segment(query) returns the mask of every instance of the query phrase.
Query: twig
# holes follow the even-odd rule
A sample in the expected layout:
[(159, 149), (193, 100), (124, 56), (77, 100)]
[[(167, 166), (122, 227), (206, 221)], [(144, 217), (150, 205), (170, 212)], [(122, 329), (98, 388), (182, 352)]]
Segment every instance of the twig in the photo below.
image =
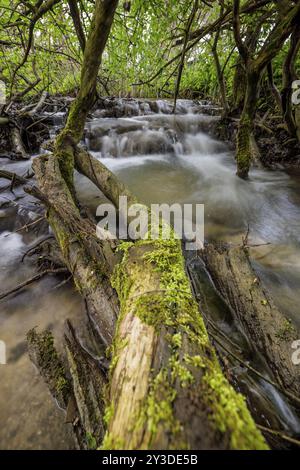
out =
[(58, 268), (57, 269), (53, 269), (53, 270), (49, 269), (37, 274), (31, 278), (30, 278), (11, 289), (1, 294), (0, 295), (0, 300), (1, 300), (14, 293), (17, 292), (25, 287), (30, 284), (39, 280), (46, 275), (51, 274), (55, 274), (66, 273), (70, 272), (65, 268)]
[(294, 444), (298, 446), (300, 446), (300, 441), (287, 435), (282, 432), (278, 430), (274, 430), (258, 424), (256, 422), (256, 425), (261, 431), (269, 433), (282, 439)]
[(62, 287), (69, 282), (72, 278), (73, 277), (72, 274), (67, 278), (63, 280), (63, 281), (59, 283), (55, 286), (51, 289), (53, 290), (56, 290)]
[(27, 229), (38, 223), (44, 219), (45, 219), (45, 216), (43, 216), (34, 221), (29, 224), (25, 224), (25, 225), (18, 229), (13, 232), (9, 233), (4, 236), (4, 238), (11, 236), (13, 233), (17, 233), (23, 230), (24, 229), (28, 230)]
[(21, 262), (23, 262), (26, 256), (30, 255), (30, 253), (37, 249), (39, 247), (43, 244), (50, 239), (54, 239), (54, 236), (52, 235), (50, 235), (48, 236), (37, 243), (32, 247), (24, 253), (21, 259)]

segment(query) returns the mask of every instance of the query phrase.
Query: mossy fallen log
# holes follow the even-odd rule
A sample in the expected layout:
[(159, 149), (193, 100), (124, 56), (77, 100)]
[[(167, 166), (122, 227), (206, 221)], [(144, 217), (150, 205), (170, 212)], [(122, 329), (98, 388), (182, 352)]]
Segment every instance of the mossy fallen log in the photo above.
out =
[[(264, 287), (262, 282), (252, 267), (248, 249), (241, 246), (230, 247), (226, 245), (210, 245), (206, 246), (202, 255), (208, 270), (217, 288), (227, 303), (231, 306), (236, 318), (243, 327), (247, 335), (258, 350), (262, 353), (278, 382), (287, 392), (291, 392), (290, 397), (293, 401), (293, 394), (298, 398), (300, 390), (300, 374), (299, 367), (292, 363), (292, 345), (295, 340), (299, 339), (300, 333), (275, 305), (270, 295)], [(296, 405), (299, 407), (299, 400)]]
[[(95, 224), (79, 206), (74, 185), (74, 165), (94, 182), (117, 208), (119, 195), (129, 195), (129, 203), (135, 199), (110, 171), (76, 148), (82, 137), (87, 113), (93, 104), (99, 67), (117, 5), (117, 0), (96, 0), (92, 24), (85, 48), (79, 93), (70, 110), (66, 126), (55, 141), (54, 154), (36, 158), (33, 165), (39, 189), (36, 194), (47, 206), (48, 219), (60, 247), (65, 264), (73, 276), (75, 284), (85, 300), (89, 314), (97, 326), (102, 343), (109, 346), (107, 354), (111, 360), (109, 390), (104, 413), (107, 429), (102, 445), (103, 449), (266, 449), (267, 445), (252, 418), (243, 397), (234, 391), (223, 374), (213, 348), (210, 343), (202, 318), (194, 301), (185, 271), (181, 246), (179, 240), (142, 240), (135, 243), (128, 242), (120, 245), (119, 252), (124, 252), (121, 261), (112, 242), (98, 240)], [(97, 442), (102, 433), (102, 384), (94, 383), (101, 399), (98, 404), (94, 393), (82, 393), (91, 373), (72, 352), (66, 340), (73, 387), (75, 397), (81, 397), (81, 422), (86, 432), (91, 433), (98, 420), (99, 428), (93, 442)], [(99, 411), (95, 415), (95, 404)]]
[(102, 448), (107, 449), (266, 449), (267, 445), (254, 423), (243, 397), (234, 391), (223, 374), (215, 352), (211, 345), (200, 313), (192, 295), (189, 282), (184, 269), (184, 262), (180, 241), (174, 240), (139, 241), (135, 243), (123, 243), (120, 248), (124, 251), (122, 262), (116, 267), (111, 281), (118, 293), (122, 305), (112, 349), (112, 359), (110, 371), (110, 403), (106, 411), (108, 427)]
[[(105, 254), (106, 245), (94, 238), (94, 226), (80, 216), (70, 192), (61, 175), (58, 163), (54, 155), (36, 158), (33, 166), (48, 209), (48, 217), (62, 252), (65, 261), (89, 307), (97, 305), (97, 323), (100, 334), (111, 347), (109, 353), (111, 359), (109, 395), (105, 412), (107, 429), (102, 448), (147, 449), (185, 448), (200, 449), (261, 449), (267, 447), (248, 410), (244, 398), (231, 387), (222, 372), (214, 350), (210, 344), (202, 318), (194, 301), (185, 271), (181, 246), (179, 240), (142, 240), (135, 243), (128, 242), (121, 244), (119, 251), (125, 252), (120, 263), (117, 255), (113, 254), (113, 264), (107, 269), (108, 259)], [(109, 304), (108, 283), (112, 294), (116, 288), (121, 307), (114, 339), (112, 339), (117, 311)], [(104, 264), (99, 263), (96, 276), (92, 275), (97, 259), (103, 260)], [(75, 367), (78, 373), (86, 372), (85, 368)], [(108, 301), (110, 312), (105, 309)], [(98, 257), (93, 260), (91, 253)], [(102, 275), (106, 268), (106, 277)], [(90, 406), (87, 399), (86, 408)]]

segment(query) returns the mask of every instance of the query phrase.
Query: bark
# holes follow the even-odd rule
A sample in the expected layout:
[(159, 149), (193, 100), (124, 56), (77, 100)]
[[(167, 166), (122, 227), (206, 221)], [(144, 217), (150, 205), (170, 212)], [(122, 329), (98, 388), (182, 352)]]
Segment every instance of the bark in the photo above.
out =
[(30, 157), (27, 152), (23, 143), (20, 132), (18, 128), (14, 126), (11, 131), (11, 137), (12, 147), (16, 155), (21, 157), (23, 159), (29, 159)]
[[(223, 117), (227, 117), (229, 109), (226, 93), (226, 86), (224, 78), (224, 74), (220, 63), (217, 47), (218, 47), (218, 43), (220, 36), (221, 29), (219, 27), (215, 35), (212, 51), (213, 56), (219, 85), (221, 96), (221, 101), (223, 109)], [(222, 4), (220, 15), (222, 17), (224, 8)]]
[(66, 348), (66, 357), (59, 353), (55, 346), (53, 337), (50, 331), (45, 331), (38, 333), (35, 329), (28, 331), (27, 338), (29, 357), (36, 367), (48, 387), (51, 394), (65, 414), (65, 422), (71, 425), (77, 447), (81, 449), (96, 449), (102, 441), (104, 434), (104, 424), (103, 419), (105, 387), (107, 386), (107, 379), (106, 374), (102, 369), (101, 361), (91, 356), (81, 345), (71, 324), (68, 322), (65, 338)]
[[(284, 389), (298, 397), (300, 390), (300, 378), (299, 367), (292, 363), (291, 356), (293, 351), (291, 347), (293, 341), (299, 339), (300, 332), (290, 323), (278, 309), (251, 265), (248, 249), (241, 247), (216, 246), (208, 245), (203, 252), (203, 257), (209, 272), (218, 290), (232, 309), (238, 322), (240, 323), (252, 342), (263, 355), (278, 382)], [(299, 402), (295, 403), (299, 406)]]
[(192, 10), (188, 19), (186, 28), (185, 32), (185, 36), (182, 51), (179, 66), (176, 83), (175, 87), (174, 100), (174, 106), (173, 111), (175, 114), (176, 108), (177, 99), (178, 97), (180, 88), (180, 84), (184, 68), (186, 52), (187, 52), (188, 39), (190, 31), (196, 15), (199, 8), (199, 1), (195, 0), (193, 5)]
[(119, 199), (122, 195), (127, 197), (128, 206), (132, 205), (138, 202), (136, 198), (132, 194), (125, 185), (120, 182), (117, 177), (98, 160), (82, 148), (77, 147), (75, 153), (75, 166), (77, 170), (91, 180), (114, 205), (118, 210), (119, 206)]
[(86, 40), (84, 31), (82, 26), (79, 9), (78, 7), (77, 0), (68, 0), (68, 3), (71, 15), (75, 29), (82, 52), (84, 52), (86, 44)]
[(43, 106), (48, 96), (48, 92), (44, 91), (43, 92), (38, 102), (28, 113), (31, 117), (32, 116), (39, 112)]
[(81, 217), (80, 213), (66, 184), (60, 172), (58, 161), (52, 154), (34, 159), (33, 167), (42, 197), (48, 209), (48, 219), (61, 249), (65, 263), (72, 275), (77, 288), (87, 303), (90, 314), (105, 345), (110, 344), (112, 339), (118, 308), (118, 302), (111, 287), (107, 276), (111, 273), (115, 263), (115, 258), (109, 242), (99, 240), (96, 235), (96, 227), (94, 222), (86, 218)]
[(282, 112), (282, 102), (281, 95), (274, 81), (273, 70), (272, 64), (271, 61), (268, 65), (267, 70), (268, 74), (268, 78), (272, 93), (277, 106), (280, 111)]

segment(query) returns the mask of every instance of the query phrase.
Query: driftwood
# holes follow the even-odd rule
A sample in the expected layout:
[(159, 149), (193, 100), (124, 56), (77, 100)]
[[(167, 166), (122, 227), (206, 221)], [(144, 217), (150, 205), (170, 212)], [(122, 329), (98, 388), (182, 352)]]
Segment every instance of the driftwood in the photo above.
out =
[(202, 256), (216, 287), (226, 301), (230, 305), (238, 320), (253, 343), (264, 356), (277, 381), (289, 393), (292, 401), (292, 394), (299, 397), (300, 387), (300, 377), (299, 366), (294, 365), (291, 359), (292, 353), (292, 342), (300, 338), (300, 333), (284, 316), (275, 305), (272, 299), (252, 267), (247, 247), (231, 247), (224, 245), (216, 246), (208, 244), (203, 252)]

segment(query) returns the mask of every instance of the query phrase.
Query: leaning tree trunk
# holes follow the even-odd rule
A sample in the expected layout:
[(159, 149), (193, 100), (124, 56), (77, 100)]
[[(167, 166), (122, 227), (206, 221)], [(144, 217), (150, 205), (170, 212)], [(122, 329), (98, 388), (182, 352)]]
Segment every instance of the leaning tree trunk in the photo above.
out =
[[(193, 299), (188, 279), (184, 269), (183, 257), (179, 241), (158, 239), (121, 243), (117, 251), (115, 242), (97, 240), (95, 222), (78, 207), (73, 180), (74, 165), (94, 182), (117, 208), (119, 195), (126, 194), (131, 202), (136, 201), (111, 173), (92, 157), (77, 147), (83, 133), (86, 116), (93, 102), (97, 76), (103, 49), (109, 33), (117, 1), (96, 0), (93, 24), (85, 48), (80, 91), (70, 111), (66, 126), (57, 139), (54, 154), (35, 158), (34, 168), (39, 189), (30, 190), (47, 205), (49, 221), (61, 250), (64, 261), (73, 276), (77, 288), (83, 296), (103, 350), (107, 348), (108, 359), (111, 359), (109, 393), (106, 402), (105, 418), (107, 429), (102, 447), (112, 449), (183, 449), (187, 448), (262, 449), (267, 447), (248, 410), (244, 398), (231, 387), (222, 372), (215, 353), (209, 341), (202, 318)], [(96, 403), (94, 391), (89, 394), (86, 366), (80, 367), (74, 346), (67, 340), (67, 346), (73, 392), (80, 415), (80, 423), (88, 434), (96, 426), (89, 408)], [(102, 398), (99, 404), (99, 429), (102, 429)], [(104, 391), (99, 389), (99, 395), (105, 400)], [(101, 387), (102, 380), (92, 383)], [(103, 432), (98, 431), (96, 443)]]
[(243, 107), (244, 100), (246, 92), (246, 78), (245, 67), (243, 66), (243, 62), (241, 58), (239, 58), (236, 63), (235, 68), (233, 83), (233, 110), (239, 112)]

